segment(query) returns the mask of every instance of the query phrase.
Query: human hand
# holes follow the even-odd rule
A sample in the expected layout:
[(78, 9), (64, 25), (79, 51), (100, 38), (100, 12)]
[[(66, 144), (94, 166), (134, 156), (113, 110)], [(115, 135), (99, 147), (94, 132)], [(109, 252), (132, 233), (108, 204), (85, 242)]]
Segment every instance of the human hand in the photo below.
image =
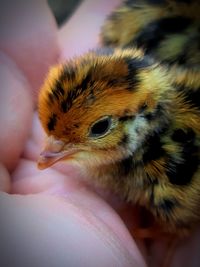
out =
[[(22, 29), (21, 19), (14, 25), (12, 34), (7, 31), (2, 32), (4, 38), (1, 47), (5, 54), (1, 56), (1, 80), (2, 88), (0, 92), (1, 109), (0, 120), (2, 127), (0, 139), (1, 149), (0, 157), (2, 162), (0, 176), (0, 184), (2, 192), (0, 196), (0, 260), (1, 266), (77, 266), (126, 266), (144, 266), (147, 253), (145, 246), (142, 242), (138, 244), (142, 253), (143, 257), (126, 227), (130, 228), (137, 224), (137, 215), (133, 208), (121, 202), (114, 196), (96, 191), (84, 181), (75, 167), (68, 164), (59, 164), (45, 171), (37, 171), (36, 162), (43, 143), (44, 134), (40, 126), (35, 108), (35, 101), (39, 87), (49, 66), (56, 62), (59, 52), (62, 59), (71, 57), (75, 54), (80, 54), (97, 45), (99, 28), (105, 17), (116, 4), (118, 0), (96, 2), (90, 0), (86, 0), (80, 7), (71, 19), (62, 29), (57, 30), (50, 12), (45, 2), (24, 4), (22, 9), (19, 2), (18, 8), (15, 12), (21, 12), (21, 16), (24, 20)], [(199, 235), (195, 235), (186, 246), (178, 249), (172, 266), (197, 266), (198, 253)], [(161, 244), (156, 241), (152, 249), (152, 255), (156, 262), (157, 252), (161, 250)], [(193, 256), (191, 264), (191, 257), (188, 265), (183, 256), (188, 253)], [(119, 215), (121, 210), (125, 210), (121, 219)], [(185, 265), (179, 263), (182, 258)], [(19, 17), (19, 13), (17, 13), (15, 18)]]

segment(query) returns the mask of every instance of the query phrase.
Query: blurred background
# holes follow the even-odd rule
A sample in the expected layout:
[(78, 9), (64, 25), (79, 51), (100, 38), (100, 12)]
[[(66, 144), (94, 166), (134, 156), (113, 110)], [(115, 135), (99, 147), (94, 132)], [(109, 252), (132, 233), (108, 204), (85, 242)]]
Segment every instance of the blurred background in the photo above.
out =
[(49, 5), (52, 10), (53, 13), (56, 19), (58, 26), (60, 26), (70, 18), (70, 17), (83, 0), (48, 0)]

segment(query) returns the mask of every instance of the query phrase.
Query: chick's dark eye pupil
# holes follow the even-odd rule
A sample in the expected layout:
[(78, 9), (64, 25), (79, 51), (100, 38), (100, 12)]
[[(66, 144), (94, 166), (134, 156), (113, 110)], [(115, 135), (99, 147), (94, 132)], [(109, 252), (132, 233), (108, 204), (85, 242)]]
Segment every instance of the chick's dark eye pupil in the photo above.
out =
[(110, 119), (108, 118), (104, 118), (106, 119), (103, 119), (97, 122), (91, 127), (91, 131), (90, 134), (92, 137), (96, 137), (104, 135), (109, 129), (110, 127)]

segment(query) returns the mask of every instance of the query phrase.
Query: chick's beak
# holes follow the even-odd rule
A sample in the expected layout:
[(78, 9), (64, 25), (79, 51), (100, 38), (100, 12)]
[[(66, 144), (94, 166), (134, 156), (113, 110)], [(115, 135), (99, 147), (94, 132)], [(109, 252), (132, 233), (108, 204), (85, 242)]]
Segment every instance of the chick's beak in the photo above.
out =
[(63, 141), (55, 139), (53, 136), (49, 136), (46, 140), (46, 144), (43, 151), (40, 154), (37, 164), (39, 169), (45, 169), (49, 167), (55, 163), (63, 159), (71, 156), (77, 152), (77, 149), (72, 147), (71, 145), (66, 145)]

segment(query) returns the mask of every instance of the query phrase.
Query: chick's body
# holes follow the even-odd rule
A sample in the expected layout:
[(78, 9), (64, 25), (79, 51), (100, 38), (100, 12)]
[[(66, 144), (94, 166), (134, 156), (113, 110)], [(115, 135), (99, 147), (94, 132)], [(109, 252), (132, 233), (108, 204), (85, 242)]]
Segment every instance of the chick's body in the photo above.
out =
[[(100, 183), (113, 189), (129, 201), (140, 204), (150, 210), (165, 232), (174, 232), (186, 233), (200, 221), (200, 162), (200, 104), (199, 100), (200, 92), (200, 83), (197, 59), (192, 66), (188, 67), (191, 61), (186, 60), (187, 64), (180, 66), (160, 63), (136, 48), (103, 48), (90, 52), (79, 58), (52, 68), (39, 96), (39, 117), (48, 136), (48, 143), (46, 149), (41, 155), (39, 162), (41, 168), (47, 167), (61, 159), (72, 160), (81, 164), (86, 172)], [(123, 8), (133, 9), (125, 5), (133, 3), (128, 0)], [(114, 18), (119, 19), (116, 12)], [(152, 9), (157, 7), (153, 4)], [(103, 33), (107, 35), (107, 30)]]

